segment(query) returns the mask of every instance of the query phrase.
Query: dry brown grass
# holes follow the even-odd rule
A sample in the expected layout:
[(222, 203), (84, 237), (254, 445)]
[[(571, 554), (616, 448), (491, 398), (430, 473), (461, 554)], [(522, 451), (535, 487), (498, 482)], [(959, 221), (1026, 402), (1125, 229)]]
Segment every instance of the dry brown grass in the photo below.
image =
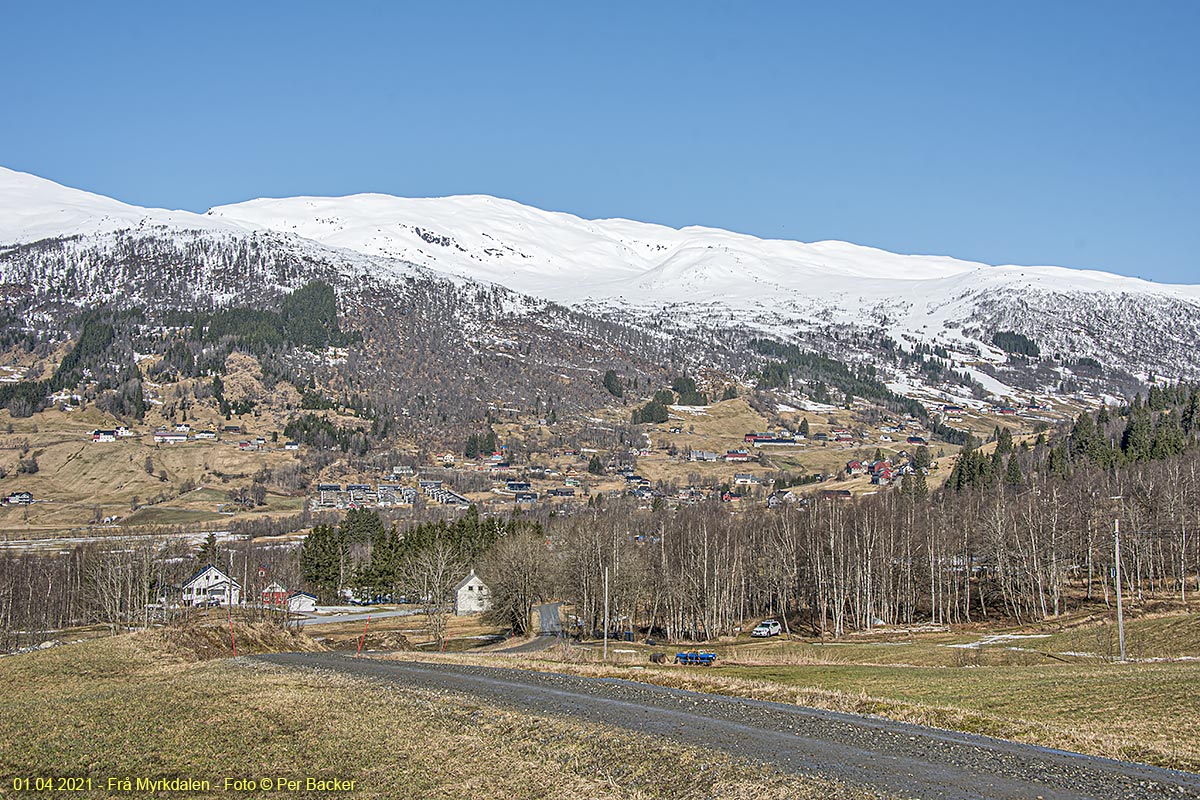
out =
[[(1200, 699), (1192, 689), (1200, 679), (1200, 664), (1193, 662), (1141, 664), (1007, 664), (996, 666), (962, 666), (863, 665), (795, 651), (781, 653), (771, 661), (761, 655), (742, 664), (726, 662), (712, 669), (649, 665), (645, 649), (634, 648), (634, 654), (612, 653), (610, 663), (599, 663), (597, 651), (558, 648), (535, 654), (444, 655), (435, 657), (456, 662), (622, 678), (681, 689), (766, 700), (860, 714), (876, 714), (903, 721), (994, 736), (1097, 755), (1190, 770), (1200, 769)], [(394, 654), (396, 659), (426, 659), (423, 654)], [(951, 656), (964, 651), (943, 650)]]
[[(398, 799), (453, 798), (567, 800), (571, 798), (647, 798), (693, 796), (730, 799), (844, 798), (873, 796), (819, 781), (788, 776), (712, 753), (614, 729), (494, 708), (468, 697), (240, 660), (196, 660), (191, 647), (148, 634), (117, 637), (0, 660), (0, 738), (23, 746), (0, 748), (0, 775), (46, 775), (182, 777), (211, 780), (213, 791), (189, 796), (224, 796), (222, 778), (313, 777), (355, 779), (355, 790), (341, 796)], [(319, 796), (302, 791), (289, 796)]]

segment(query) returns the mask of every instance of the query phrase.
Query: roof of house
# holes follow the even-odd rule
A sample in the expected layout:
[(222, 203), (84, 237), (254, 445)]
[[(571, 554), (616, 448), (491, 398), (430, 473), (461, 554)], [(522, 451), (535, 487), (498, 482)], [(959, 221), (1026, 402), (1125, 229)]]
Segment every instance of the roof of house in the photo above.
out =
[(222, 571), (209, 563), (199, 570), (182, 585), (185, 588), (198, 580), (202, 576), (211, 570), (217, 572), (225, 581), (229, 582), (235, 587), (240, 589), (240, 584), (235, 580), (231, 578)]
[(478, 581), (486, 586), (486, 583), (482, 581), (482, 579), (477, 576), (475, 570), (472, 568), (466, 576), (454, 586), (454, 591), (457, 592), (467, 585), (474, 579)]

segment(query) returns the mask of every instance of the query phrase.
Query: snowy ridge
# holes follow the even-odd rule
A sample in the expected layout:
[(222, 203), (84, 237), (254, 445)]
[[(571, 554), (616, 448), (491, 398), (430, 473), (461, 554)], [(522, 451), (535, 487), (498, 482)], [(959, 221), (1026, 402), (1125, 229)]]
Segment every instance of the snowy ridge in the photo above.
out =
[(44, 239), (107, 233), (127, 229), (168, 228), (216, 231), (245, 230), (232, 222), (190, 212), (143, 208), (80, 190), (71, 189), (39, 177), (0, 167), (0, 244), (22, 244)]
[[(280, 262), (316, 263), (342, 276), (345, 287), (423, 277), (451, 280), (457, 285), (492, 284), (516, 293), (631, 322), (655, 320), (684, 328), (700, 323), (709, 328), (753, 328), (786, 338), (834, 325), (873, 331), (903, 344), (932, 343), (985, 360), (1004, 360), (991, 343), (992, 332), (1012, 329), (1034, 338), (1045, 354), (1065, 359), (1087, 356), (1134, 373), (1200, 377), (1200, 286), (1163, 285), (1097, 271), (1044, 266), (993, 266), (941, 256), (902, 255), (849, 243), (772, 240), (706, 227), (675, 228), (621, 219), (589, 220), (565, 213), (544, 211), (509, 200), (476, 195), (435, 198), (403, 198), (377, 194), (256, 200), (213, 208), (206, 214), (140, 208), (0, 167), (0, 247), (78, 238), (75, 250), (60, 248), (53, 258), (11, 257), (0, 265), (2, 281), (47, 285), (45, 271), (87, 267), (71, 280), (96, 283), (107, 276), (105, 258), (125, 253), (138, 236), (153, 236), (194, 251), (214, 241), (247, 254), (208, 259), (213, 274), (195, 276), (197, 286), (218, 296), (234, 276), (219, 274), (236, 262), (239, 281), (263, 280), (285, 291), (294, 276)], [(513, 309), (535, 310), (541, 303), (512, 296)]]
[(942, 256), (901, 255), (836, 240), (810, 243), (766, 239), (704, 227), (673, 228), (621, 219), (589, 220), (487, 196), (408, 198), (366, 194), (335, 198), (262, 199), (210, 209), (209, 216), (247, 226), (285, 232), (357, 252), (400, 259), (472, 280), (489, 282), (593, 312), (635, 320), (666, 313), (682, 324), (699, 319), (710, 325), (747, 326), (785, 337), (830, 324), (872, 327), (899, 341), (935, 343), (1003, 360), (990, 341), (995, 330), (1015, 330), (1034, 337), (1046, 353), (1064, 357), (1089, 356), (1134, 372), (1158, 371), (1189, 376), (1200, 374), (1200, 359), (1186, 345), (1200, 336), (1200, 286), (1165, 285), (1098, 271), (1045, 266), (994, 266)]

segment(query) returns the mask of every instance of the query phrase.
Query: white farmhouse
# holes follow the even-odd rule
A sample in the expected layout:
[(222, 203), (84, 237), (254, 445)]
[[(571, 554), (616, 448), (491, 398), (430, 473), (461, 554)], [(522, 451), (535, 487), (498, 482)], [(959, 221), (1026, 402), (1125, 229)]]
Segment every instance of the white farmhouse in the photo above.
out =
[(467, 576), (455, 586), (455, 614), (459, 616), (485, 612), (490, 608), (491, 604), (490, 590), (472, 569)]
[(241, 604), (241, 587), (237, 582), (212, 565), (207, 565), (182, 585), (182, 604), (186, 606), (198, 606), (217, 605), (224, 606)]

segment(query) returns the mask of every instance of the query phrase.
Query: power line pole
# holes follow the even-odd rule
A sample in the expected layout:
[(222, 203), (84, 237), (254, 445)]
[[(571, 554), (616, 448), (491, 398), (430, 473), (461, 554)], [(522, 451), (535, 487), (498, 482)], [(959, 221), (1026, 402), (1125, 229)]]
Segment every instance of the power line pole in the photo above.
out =
[(605, 566), (604, 579), (604, 611), (603, 634), (603, 660), (607, 662), (608, 636), (609, 610), (609, 569)]
[(1126, 650), (1122, 598), (1121, 557), (1120, 532), (1119, 517), (1114, 517), (1114, 538), (1116, 598), (1120, 659), (1121, 663), (1126, 661)]

